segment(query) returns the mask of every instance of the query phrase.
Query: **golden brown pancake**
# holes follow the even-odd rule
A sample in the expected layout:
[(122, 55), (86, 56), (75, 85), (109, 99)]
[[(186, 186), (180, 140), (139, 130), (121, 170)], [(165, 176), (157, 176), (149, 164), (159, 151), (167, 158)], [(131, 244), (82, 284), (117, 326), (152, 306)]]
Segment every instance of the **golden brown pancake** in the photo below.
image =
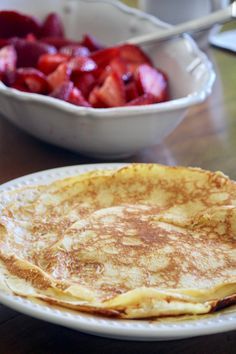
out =
[(218, 171), (214, 173), (195, 168), (171, 167), (154, 164), (134, 164), (112, 171), (98, 171), (56, 181), (48, 185), (27, 187), (2, 194), (0, 205), (0, 259), (5, 270), (3, 281), (16, 294), (40, 299), (66, 307), (70, 307), (78, 310), (126, 318), (137, 318), (208, 313), (226, 306), (236, 303), (236, 184)]

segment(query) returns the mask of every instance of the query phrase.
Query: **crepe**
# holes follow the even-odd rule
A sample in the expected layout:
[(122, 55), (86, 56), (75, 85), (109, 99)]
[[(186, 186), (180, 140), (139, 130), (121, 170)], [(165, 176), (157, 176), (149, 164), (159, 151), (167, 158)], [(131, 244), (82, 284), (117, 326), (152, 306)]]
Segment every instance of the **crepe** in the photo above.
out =
[(132, 164), (119, 169), (89, 172), (85, 174), (59, 180), (47, 185), (29, 186), (9, 192), (3, 192), (0, 197), (0, 259), (4, 273), (0, 279), (13, 293), (24, 296), (87, 312), (122, 318), (140, 318), (200, 314), (208, 313), (236, 303), (236, 183), (220, 172), (211, 172), (195, 168), (171, 167), (155, 164)]

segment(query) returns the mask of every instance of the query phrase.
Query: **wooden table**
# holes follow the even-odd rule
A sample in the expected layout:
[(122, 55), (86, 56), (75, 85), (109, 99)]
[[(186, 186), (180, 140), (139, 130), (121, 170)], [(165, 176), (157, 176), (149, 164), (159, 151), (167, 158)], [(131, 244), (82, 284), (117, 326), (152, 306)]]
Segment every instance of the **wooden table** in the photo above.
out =
[[(214, 63), (217, 77), (212, 96), (203, 104), (190, 110), (184, 121), (162, 145), (153, 147), (145, 150), (128, 160), (138, 162), (157, 162), (172, 165), (198, 166), (204, 168), (214, 170), (221, 170), (232, 178), (236, 180), (236, 96), (235, 92), (236, 82), (236, 55), (214, 49), (210, 49), (208, 53)], [(100, 338), (87, 335), (25, 316), (0, 305), (0, 354), (42, 354), (105, 353), (150, 353), (181, 353), (192, 354), (207, 353), (221, 354), (234, 353), (236, 345), (236, 332), (215, 335), (185, 340), (166, 342), (126, 342)], [(0, 119), (0, 183), (30, 173), (45, 169), (68, 165), (99, 162), (43, 143), (22, 132), (4, 119)]]

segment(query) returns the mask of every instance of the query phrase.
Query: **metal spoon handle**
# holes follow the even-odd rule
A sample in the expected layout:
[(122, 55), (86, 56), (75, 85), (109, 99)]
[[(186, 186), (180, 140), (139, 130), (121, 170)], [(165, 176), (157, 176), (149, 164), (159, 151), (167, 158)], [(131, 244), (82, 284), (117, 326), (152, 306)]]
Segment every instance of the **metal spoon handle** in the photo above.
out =
[(160, 32), (156, 32), (132, 38), (125, 42), (128, 43), (137, 45), (144, 44), (166, 40), (186, 32), (192, 32), (197, 31), (208, 28), (217, 23), (223, 23), (231, 20), (236, 17), (236, 0), (231, 5), (222, 10), (216, 11), (208, 15), (195, 20), (190, 21), (171, 27)]

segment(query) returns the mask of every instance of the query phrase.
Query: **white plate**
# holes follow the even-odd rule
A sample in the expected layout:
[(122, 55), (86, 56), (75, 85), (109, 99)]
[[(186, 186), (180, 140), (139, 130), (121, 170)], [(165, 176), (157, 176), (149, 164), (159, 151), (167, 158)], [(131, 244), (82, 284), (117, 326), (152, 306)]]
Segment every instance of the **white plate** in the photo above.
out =
[[(47, 304), (39, 304), (14, 295), (10, 295), (1, 290), (0, 295), (0, 302), (5, 305), (20, 312), (40, 319), (88, 333), (101, 336), (127, 340), (148, 340), (150, 341), (179, 339), (217, 333), (224, 332), (236, 329), (236, 311), (228, 312), (220, 312), (216, 314), (199, 318), (193, 320), (187, 319), (168, 321), (138, 320), (124, 320), (112, 319), (58, 308), (50, 306)], [(45, 171), (33, 174), (16, 179), (0, 186), (0, 191), (6, 191), (28, 185), (47, 183), (57, 179), (98, 169), (112, 169), (123, 166), (125, 164), (97, 164), (93, 165), (83, 165), (59, 168)]]

